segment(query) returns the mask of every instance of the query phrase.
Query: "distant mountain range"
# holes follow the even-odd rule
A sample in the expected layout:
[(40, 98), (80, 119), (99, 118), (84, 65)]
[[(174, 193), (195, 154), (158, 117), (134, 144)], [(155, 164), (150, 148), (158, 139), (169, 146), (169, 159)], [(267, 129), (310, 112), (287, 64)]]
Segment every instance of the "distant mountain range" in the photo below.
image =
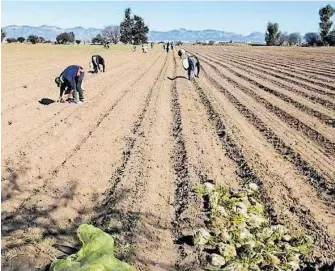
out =
[(167, 31), (168, 32), (152, 31), (149, 32), (149, 39), (151, 40), (158, 41), (162, 40), (163, 41), (167, 40), (182, 41), (229, 41), (231, 40), (235, 42), (264, 42), (264, 33), (254, 32), (250, 34), (245, 36), (231, 32), (229, 32), (207, 29), (209, 30), (187, 30), (182, 28), (182, 29)]
[[(207, 30), (188, 30), (181, 28), (181, 29), (164, 32), (160, 31), (149, 31), (149, 41), (195, 41), (229, 41), (231, 40), (235, 42), (264, 42), (264, 33), (254, 32), (246, 36), (230, 32), (209, 29)], [(77, 27), (64, 29), (54, 26), (43, 25), (38, 27), (24, 25), (20, 26), (16, 25), (10, 25), (3, 28), (6, 33), (8, 38), (26, 37), (30, 35), (34, 35), (41, 36), (49, 40), (55, 40), (57, 35), (63, 32), (74, 32), (76, 39), (85, 40), (90, 40), (102, 31), (102, 29)]]

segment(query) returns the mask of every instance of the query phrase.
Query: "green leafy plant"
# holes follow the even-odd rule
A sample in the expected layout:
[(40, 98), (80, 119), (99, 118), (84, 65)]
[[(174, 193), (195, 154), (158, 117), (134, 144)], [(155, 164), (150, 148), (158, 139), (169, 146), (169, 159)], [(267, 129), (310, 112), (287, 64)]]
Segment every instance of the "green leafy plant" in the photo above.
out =
[(196, 193), (202, 196), (206, 196), (209, 202), (210, 226), (206, 229), (201, 229), (196, 232), (194, 236), (194, 245), (203, 247), (209, 245), (216, 248), (214, 253), (210, 254), (209, 261), (210, 266), (208, 270), (237, 270), (242, 271), (267, 269), (291, 271), (298, 270), (302, 257), (309, 255), (312, 252), (313, 242), (311, 238), (305, 235), (299, 236), (293, 236), (285, 226), (281, 225), (271, 225), (271, 221), (267, 218), (264, 207), (260, 200), (258, 187), (255, 183), (250, 183), (242, 189), (237, 191), (221, 186), (215, 186), (209, 183), (206, 183), (196, 188)]

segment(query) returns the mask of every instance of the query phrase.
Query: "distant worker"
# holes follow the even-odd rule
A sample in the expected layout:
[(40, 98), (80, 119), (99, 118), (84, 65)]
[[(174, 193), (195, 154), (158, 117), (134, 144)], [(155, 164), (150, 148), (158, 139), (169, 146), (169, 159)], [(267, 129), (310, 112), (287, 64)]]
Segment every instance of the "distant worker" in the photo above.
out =
[[(103, 58), (99, 55), (93, 55), (91, 61), (91, 62), (93, 66), (94, 73), (98, 73), (98, 70), (104, 72), (105, 72), (105, 62)], [(100, 69), (100, 65), (102, 65), (103, 69), (103, 70)]]
[(164, 42), (163, 47), (164, 52), (166, 50), (166, 46)]
[(188, 79), (193, 81), (194, 77), (199, 77), (200, 69), (200, 63), (197, 57), (193, 55), (187, 57), (186, 53), (184, 49), (180, 49), (178, 52), (178, 56), (182, 59), (182, 62), (184, 69), (188, 71)]
[(174, 48), (174, 44), (175, 43), (171, 42), (171, 50), (175, 49)]
[(59, 102), (64, 102), (63, 95), (63, 94), (67, 94), (69, 98), (65, 101), (72, 103), (71, 102), (78, 104), (80, 104), (84, 102), (84, 98), (83, 93), (84, 89), (83, 88), (84, 70), (81, 66), (75, 65), (71, 65), (66, 68), (60, 75), (60, 76), (55, 78), (55, 82), (57, 85), (57, 87), (60, 87), (60, 91)]
[(168, 54), (169, 50), (169, 43), (168, 41), (166, 48), (166, 51)]
[(154, 44), (155, 43), (151, 42), (151, 49), (153, 49)]
[(148, 47), (143, 45), (142, 46), (142, 51), (143, 53), (147, 53), (148, 51)]

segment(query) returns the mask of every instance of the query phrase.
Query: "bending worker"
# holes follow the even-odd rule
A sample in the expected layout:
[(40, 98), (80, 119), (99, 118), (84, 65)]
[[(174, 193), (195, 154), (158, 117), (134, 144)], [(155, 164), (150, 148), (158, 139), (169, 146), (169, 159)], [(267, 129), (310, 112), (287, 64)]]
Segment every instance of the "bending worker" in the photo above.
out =
[(105, 72), (105, 62), (103, 58), (99, 55), (94, 55), (92, 56), (92, 60), (91, 62), (93, 66), (94, 72), (94, 73), (98, 73), (98, 70), (101, 71), (100, 67), (101, 64), (103, 68), (103, 70), (102, 71)]
[(188, 79), (193, 81), (194, 77), (198, 77), (200, 72), (200, 63), (197, 57), (193, 55), (187, 57), (186, 53), (184, 49), (182, 49), (178, 51), (178, 55), (182, 60), (182, 62), (184, 69), (188, 71)]
[[(59, 101), (64, 103), (63, 94), (67, 94), (70, 96), (67, 100), (69, 102), (73, 102), (77, 104), (80, 104), (84, 102), (83, 89), (84, 70), (81, 66), (75, 65), (71, 65), (66, 68), (60, 75), (60, 76), (55, 78), (55, 82), (60, 89), (60, 94)], [(73, 98), (69, 98), (72, 96), (73, 96)]]

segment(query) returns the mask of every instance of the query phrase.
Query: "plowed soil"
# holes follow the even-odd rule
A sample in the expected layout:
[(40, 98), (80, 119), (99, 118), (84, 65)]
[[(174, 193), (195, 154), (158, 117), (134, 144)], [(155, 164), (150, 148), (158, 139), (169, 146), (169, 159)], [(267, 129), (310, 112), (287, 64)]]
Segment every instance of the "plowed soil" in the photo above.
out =
[[(131, 51), (131, 47), (117, 46), (107, 50), (92, 46), (17, 45), (7, 44), (2, 47), (2, 262), (5, 271), (15, 267), (25, 270), (41, 269), (57, 256), (76, 252), (79, 244), (76, 238), (76, 228), (83, 223), (91, 223), (112, 234), (116, 240), (118, 257), (134, 264), (141, 270), (201, 270), (202, 257), (190, 244), (190, 235), (206, 222), (202, 200), (193, 192), (196, 186), (207, 180), (237, 188), (252, 180), (260, 185), (262, 198), (272, 221), (286, 225), (291, 230), (308, 234), (315, 240), (315, 250), (312, 259), (328, 263), (335, 260), (335, 91), (334, 48), (261, 48), (225, 46), (185, 46), (188, 53), (197, 55), (201, 64), (200, 78), (192, 82), (187, 79), (176, 50), (165, 53), (159, 44), (146, 54)], [(86, 72), (84, 87), (85, 104), (69, 105), (55, 102), (59, 95), (53, 79), (68, 65), (81, 64), (88, 72), (90, 56), (97, 52), (105, 58), (107, 65), (106, 73), (93, 74)], [(47, 105), (39, 103), (43, 99), (52, 103)]]

